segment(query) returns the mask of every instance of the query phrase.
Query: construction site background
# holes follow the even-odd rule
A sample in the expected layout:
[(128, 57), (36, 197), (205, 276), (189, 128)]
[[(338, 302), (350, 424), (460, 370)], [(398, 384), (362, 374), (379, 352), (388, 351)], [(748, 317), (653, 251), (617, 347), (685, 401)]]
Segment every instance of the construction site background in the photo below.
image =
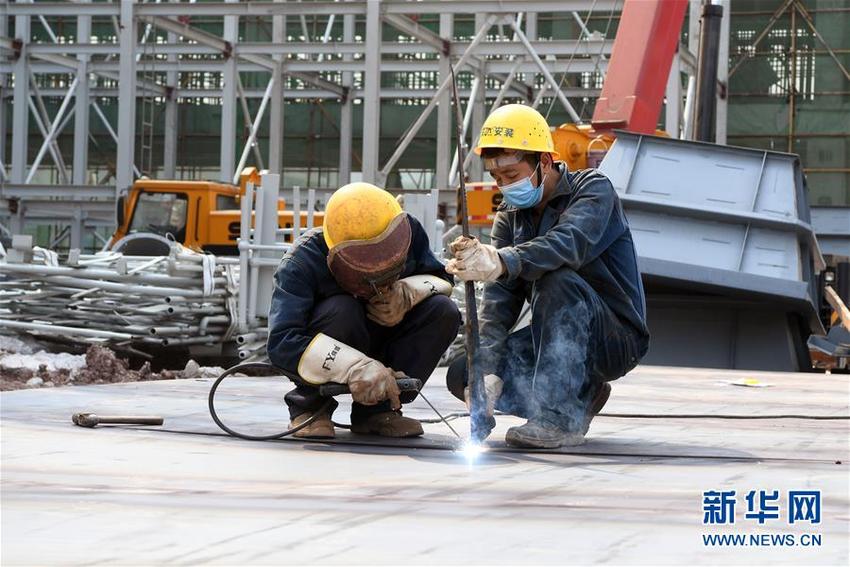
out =
[[(850, 69), (850, 2), (843, 0), (736, 0), (732, 2), (729, 66), (728, 144), (798, 153), (805, 167), (812, 206), (850, 206), (850, 84), (837, 62)], [(285, 102), (282, 187), (337, 187), (340, 106), (338, 102), (296, 99)], [(184, 99), (180, 104), (176, 179), (218, 179), (219, 170), (219, 131), (221, 107), (216, 99)], [(382, 73), (383, 86), (410, 90), (410, 99), (384, 99), (381, 110), (381, 160), (387, 159), (404, 130), (427, 104), (427, 97), (417, 97), (416, 89), (436, 87), (440, 77), (435, 72)], [(431, 115), (387, 182), (389, 188), (428, 189), (435, 184), (432, 146), (436, 143), (436, 115)], [(101, 123), (92, 120), (89, 182), (104, 183), (114, 174), (114, 142)], [(539, 14), (537, 29), (539, 39), (574, 39), (580, 36), (580, 25), (566, 14)], [(272, 28), (266, 19), (246, 17), (240, 20), (240, 38), (244, 41), (270, 41)], [(591, 13), (587, 28), (614, 39), (619, 22), (619, 11)], [(221, 74), (186, 71), (180, 75), (183, 85), (194, 82), (206, 89), (221, 89)], [(75, 41), (75, 17), (46, 17), (60, 41)], [(566, 86), (600, 88), (605, 74), (601, 71), (567, 75)], [(362, 138), (362, 104), (354, 104), (353, 170), (358, 171)], [(570, 122), (562, 106), (546, 97), (540, 107), (546, 111), (551, 105), (550, 124)], [(162, 101), (154, 100), (154, 147), (161, 147), (163, 127)], [(267, 78), (262, 72), (241, 72), (244, 89), (262, 89)], [(40, 88), (64, 88), (68, 75), (35, 75)], [(456, 38), (471, 37), (476, 29), (472, 18), (458, 17), (455, 23)], [(92, 34), (111, 42), (115, 33), (111, 23), (95, 19)], [(594, 109), (595, 98), (571, 100), (582, 119), (589, 119)], [(192, 26), (220, 34), (220, 19), (193, 18)], [(74, 135), (69, 128), (59, 136), (59, 146), (70, 162)], [(59, 178), (55, 168), (42, 166), (33, 182), (56, 183)], [(117, 99), (105, 98), (100, 102), (105, 114), (114, 123), (118, 111)], [(298, 38), (304, 32), (296, 17), (287, 20), (287, 37)], [(417, 23), (436, 32), (439, 28), (438, 15), (422, 16)], [(261, 125), (257, 139), (262, 153), (268, 152), (268, 124)], [(806, 10), (829, 50), (822, 44), (795, 5)], [(35, 154), (41, 141), (32, 122), (29, 155)], [(325, 22), (317, 18), (309, 21), (311, 35), (321, 36)], [(399, 41), (399, 33), (389, 26), (383, 26), (384, 41)], [(782, 6), (787, 7), (757, 45), (753, 45)], [(153, 178), (161, 172), (161, 151), (153, 153)], [(462, 72), (458, 76), (459, 88), (469, 88), (473, 76)], [(116, 86), (112, 80), (99, 76), (91, 88)], [(45, 242), (51, 227), (39, 227), (35, 242)], [(302, 84), (300, 79), (287, 75), (284, 90)], [(52, 96), (45, 100), (52, 115), (60, 101)], [(47, 42), (51, 41), (41, 26), (33, 26), (33, 32)], [(260, 100), (248, 98), (250, 113), (255, 114)], [(365, 35), (365, 24), (358, 20), (355, 35)], [(682, 44), (688, 45), (688, 24), (683, 26)], [(336, 23), (332, 35), (341, 35), (341, 23)], [(354, 88), (361, 88), (359, 74), (354, 75)], [(237, 107), (237, 124), (242, 124), (242, 109)], [(660, 112), (659, 127), (664, 128), (664, 111)], [(8, 128), (6, 148), (11, 147), (11, 132)], [(7, 112), (12, 113), (12, 100), (9, 96)], [(491, 78), (488, 87), (499, 85)], [(504, 102), (521, 102), (508, 97)], [(735, 64), (746, 55), (737, 70)], [(90, 236), (86, 244), (96, 244)]]

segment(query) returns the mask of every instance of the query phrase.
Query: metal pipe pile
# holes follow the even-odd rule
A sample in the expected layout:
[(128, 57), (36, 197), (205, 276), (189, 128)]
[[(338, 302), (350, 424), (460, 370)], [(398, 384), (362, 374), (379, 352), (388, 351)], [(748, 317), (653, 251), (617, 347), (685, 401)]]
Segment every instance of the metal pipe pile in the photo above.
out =
[(239, 325), (237, 314), (238, 268), (236, 261), (197, 253), (175, 243), (168, 257), (130, 256), (108, 251), (86, 256), (73, 249), (62, 264), (55, 252), (36, 247), (31, 248), (24, 257), (19, 255), (0, 262), (0, 327), (65, 342), (99, 344), (149, 355), (165, 347), (183, 347), (198, 345), (218, 345), (238, 349), (239, 359), (249, 360), (264, 353), (267, 328), (250, 329)]

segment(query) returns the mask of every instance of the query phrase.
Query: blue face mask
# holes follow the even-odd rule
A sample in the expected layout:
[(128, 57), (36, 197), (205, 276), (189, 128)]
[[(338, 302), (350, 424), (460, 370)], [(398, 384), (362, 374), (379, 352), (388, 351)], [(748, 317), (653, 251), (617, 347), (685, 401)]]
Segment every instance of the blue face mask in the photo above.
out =
[(520, 209), (531, 208), (539, 204), (542, 198), (544, 177), (539, 186), (535, 187), (532, 182), (530, 176), (504, 186), (499, 187), (504, 199), (508, 204)]

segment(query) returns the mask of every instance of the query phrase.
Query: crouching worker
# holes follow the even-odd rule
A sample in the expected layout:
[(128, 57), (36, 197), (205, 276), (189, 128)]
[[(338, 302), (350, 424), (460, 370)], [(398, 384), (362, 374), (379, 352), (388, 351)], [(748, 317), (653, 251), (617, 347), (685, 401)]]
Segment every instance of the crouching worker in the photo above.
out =
[[(275, 286), (269, 314), (268, 356), (273, 364), (300, 377), (303, 382), (285, 396), (293, 427), (305, 422), (328, 401), (319, 395), (317, 386), (329, 382), (348, 384), (353, 400), (350, 420), (352, 432), (402, 438), (423, 434), (420, 421), (402, 416), (401, 404), (414, 400), (415, 392), (400, 396), (395, 380), (403, 374), (426, 382), (444, 352), (457, 334), (461, 314), (450, 298), (452, 279), (430, 250), (428, 238), (420, 223), (405, 213), (391, 194), (369, 183), (352, 183), (337, 190), (328, 201), (323, 227), (306, 232), (284, 256), (275, 274)], [(293, 435), (308, 438), (334, 438), (334, 429), (329, 412)], [(330, 412), (338, 406), (333, 400)]]
[[(549, 448), (581, 444), (591, 420), (606, 402), (611, 390), (609, 383), (631, 370), (647, 352), (649, 336), (645, 320), (645, 299), (630, 229), (610, 180), (593, 168), (570, 173), (558, 159), (547, 122), (537, 111), (523, 105), (506, 105), (494, 111), (485, 121), (476, 150), (503, 195), (492, 229), (491, 246), (463, 236), (452, 243), (453, 257), (446, 269), (463, 280), (486, 281), (480, 315), (481, 331), (480, 367), (483, 371), (489, 413), (494, 409), (528, 419), (526, 424), (508, 429), (505, 442), (518, 447)], [(465, 358), (451, 365), (447, 379), (449, 390), (462, 400), (467, 389)], [(511, 333), (526, 300), (531, 305), (531, 326)]]

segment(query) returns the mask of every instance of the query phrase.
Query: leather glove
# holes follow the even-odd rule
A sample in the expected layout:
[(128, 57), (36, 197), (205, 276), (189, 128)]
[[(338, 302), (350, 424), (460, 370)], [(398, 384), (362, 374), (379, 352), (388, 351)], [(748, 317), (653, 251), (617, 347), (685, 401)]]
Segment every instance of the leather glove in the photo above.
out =
[(442, 278), (428, 275), (416, 275), (396, 281), (384, 294), (374, 296), (367, 306), (367, 317), (382, 326), (391, 327), (397, 325), (412, 308), (427, 298), (437, 294), (450, 295), (452, 290), (451, 284)]
[(349, 388), (354, 401), (364, 405), (374, 405), (386, 399), (390, 400), (392, 409), (397, 410), (402, 407), (399, 399), (400, 393), (396, 379), (404, 377), (404, 373), (395, 371), (373, 360), (371, 364), (365, 366), (363, 371), (355, 373), (349, 381)]
[(505, 268), (496, 248), (491, 245), (482, 244), (475, 238), (460, 236), (450, 244), (450, 250), (454, 256), (447, 264), (446, 271), (465, 281), (496, 281), (504, 272)]
[[(483, 377), (487, 401), (486, 410), (486, 415), (489, 417), (494, 415), (495, 405), (501, 395), (503, 387), (503, 380), (494, 374), (488, 374)], [(464, 388), (464, 397), (468, 410), (471, 411), (470, 392), (470, 386)]]
[(302, 355), (298, 365), (298, 374), (309, 383), (317, 385), (332, 382), (348, 385), (354, 401), (366, 405), (373, 405), (385, 399), (389, 399), (393, 410), (401, 409), (400, 394), (396, 379), (402, 377), (403, 373), (394, 371), (359, 351), (320, 332), (314, 338)]

